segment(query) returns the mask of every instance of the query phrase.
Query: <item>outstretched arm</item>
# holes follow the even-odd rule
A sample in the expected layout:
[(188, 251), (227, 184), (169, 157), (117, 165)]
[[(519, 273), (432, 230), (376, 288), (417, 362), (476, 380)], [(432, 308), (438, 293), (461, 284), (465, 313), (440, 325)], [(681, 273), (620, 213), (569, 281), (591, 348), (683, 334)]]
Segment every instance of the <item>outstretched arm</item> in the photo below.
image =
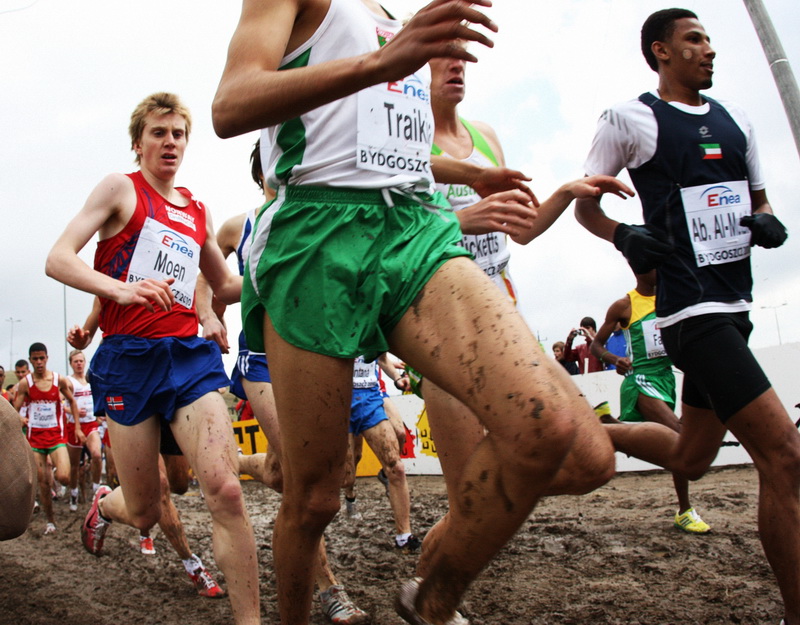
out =
[(526, 244), (543, 233), (555, 222), (574, 199), (578, 198), (578, 204), (582, 201), (594, 201), (599, 209), (599, 197), (605, 193), (612, 193), (624, 199), (635, 195), (632, 189), (618, 179), (611, 176), (597, 175), (571, 181), (561, 186), (553, 195), (540, 205), (538, 218), (532, 223), (530, 228), (519, 236), (511, 238), (517, 243)]
[(454, 57), (473, 62), (477, 60), (458, 40), (473, 41), (492, 47), (492, 41), (466, 24), (480, 24), (493, 31), (498, 30), (490, 19), (475, 9), (472, 5), (491, 6), (490, 0), (436, 0), (419, 11), (404, 28), (379, 50), (355, 57), (345, 58), (306, 67), (277, 71), (282, 58), (309, 38), (323, 19), (328, 7), (327, 3), (308, 0), (244, 0), (240, 19), (229, 46), (228, 56), (212, 107), (212, 119), (217, 135), (226, 138), (274, 125), (373, 85), (406, 77), (435, 57)]

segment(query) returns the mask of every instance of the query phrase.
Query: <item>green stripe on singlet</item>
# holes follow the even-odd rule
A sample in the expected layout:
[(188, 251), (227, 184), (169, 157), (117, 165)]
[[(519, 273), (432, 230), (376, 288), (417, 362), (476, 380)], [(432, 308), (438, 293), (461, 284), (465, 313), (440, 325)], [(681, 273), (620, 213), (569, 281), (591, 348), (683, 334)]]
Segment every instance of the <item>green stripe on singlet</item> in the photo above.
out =
[[(288, 180), (294, 167), (302, 162), (307, 144), (305, 127), (301, 117), (297, 117), (281, 123), (275, 140), (282, 153), (276, 164), (276, 177), (282, 181)], [(289, 69), (304, 67), (308, 66), (311, 50), (310, 48), (294, 60), (279, 68), (279, 71)]]

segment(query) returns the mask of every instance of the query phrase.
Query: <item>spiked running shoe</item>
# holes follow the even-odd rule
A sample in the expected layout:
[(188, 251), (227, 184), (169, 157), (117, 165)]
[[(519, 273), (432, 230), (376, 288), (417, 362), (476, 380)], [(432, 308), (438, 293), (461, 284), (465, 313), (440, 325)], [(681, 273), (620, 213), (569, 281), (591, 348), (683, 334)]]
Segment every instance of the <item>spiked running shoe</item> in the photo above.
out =
[(418, 551), (421, 545), (421, 541), (412, 533), (403, 544), (399, 544), (397, 538), (395, 538), (395, 548), (400, 551), (404, 553), (412, 553)]
[(220, 598), (225, 596), (225, 590), (219, 586), (205, 567), (201, 565), (192, 572), (187, 574), (195, 586), (200, 596), (211, 598)]
[(322, 611), (329, 620), (335, 625), (361, 625), (369, 622), (370, 618), (368, 614), (356, 606), (349, 597), (342, 585), (332, 585), (328, 590), (319, 592), (319, 599)]
[(43, 533), (43, 535), (47, 535), (54, 534), (56, 533), (57, 529), (54, 523), (50, 522), (48, 522), (45, 529)]
[(103, 518), (100, 513), (99, 506), (99, 501), (112, 491), (108, 486), (103, 485), (99, 487), (93, 499), (92, 504), (82, 526), (81, 533), (82, 542), (87, 551), (92, 554), (97, 556), (101, 555), (105, 534), (111, 522)]
[(73, 512), (77, 511), (78, 507), (78, 495), (74, 495), (70, 492), (69, 499), (69, 509), (72, 513)]
[(681, 514), (677, 513), (674, 520), (674, 526), (679, 529), (687, 533), (694, 534), (704, 534), (709, 533), (711, 529), (709, 525), (704, 522), (694, 508), (690, 508)]
[(147, 555), (152, 555), (156, 553), (152, 537), (148, 536), (140, 536), (139, 540), (141, 553)]
[[(419, 591), (419, 586), (422, 580), (418, 577), (405, 582), (401, 587), (395, 602), (395, 609), (398, 615), (411, 625), (432, 625), (417, 613), (415, 602)], [(444, 625), (469, 625), (469, 621), (465, 618), (456, 610), (453, 615)]]

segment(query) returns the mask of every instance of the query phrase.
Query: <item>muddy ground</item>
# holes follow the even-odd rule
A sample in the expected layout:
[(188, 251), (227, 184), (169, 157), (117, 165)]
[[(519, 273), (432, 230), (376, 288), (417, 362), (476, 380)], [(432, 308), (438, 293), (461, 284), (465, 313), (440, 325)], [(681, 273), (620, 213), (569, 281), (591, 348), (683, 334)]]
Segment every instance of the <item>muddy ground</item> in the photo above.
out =
[[(585, 497), (547, 498), (466, 595), (462, 610), (473, 625), (738, 624), (779, 624), (782, 614), (780, 597), (758, 541), (756, 522), (757, 476), (752, 466), (717, 469), (692, 487), (693, 502), (713, 529), (713, 534), (702, 537), (685, 535), (671, 527), (675, 499), (670, 475), (662, 472), (620, 475), (604, 487)], [(0, 544), (0, 624), (7, 625), (211, 625), (231, 622), (229, 601), (198, 598), (163, 535), (155, 531), (156, 556), (140, 555), (135, 529), (114, 525), (109, 532), (103, 558), (92, 557), (79, 546), (79, 527), (87, 506), (83, 503), (78, 514), (70, 514), (65, 501), (56, 502), (57, 535), (42, 536), (45, 520), (36, 514), (25, 536)], [(375, 625), (401, 625), (391, 606), (399, 581), (413, 575), (416, 557), (395, 552), (391, 544), (393, 532), (389, 507), (382, 485), (373, 478), (360, 478), (357, 487), (364, 519), (356, 524), (340, 513), (327, 532), (332, 564), (357, 604), (372, 614)], [(245, 494), (256, 529), (261, 569), (263, 623), (277, 623), (270, 539), (278, 498), (256, 482), (245, 482)], [(209, 515), (195, 489), (176, 499), (191, 544), (224, 586), (224, 579), (214, 563), (208, 531)], [(410, 477), (414, 529), (422, 535), (446, 509), (441, 477)], [(321, 625), (327, 622), (315, 607), (311, 623)]]

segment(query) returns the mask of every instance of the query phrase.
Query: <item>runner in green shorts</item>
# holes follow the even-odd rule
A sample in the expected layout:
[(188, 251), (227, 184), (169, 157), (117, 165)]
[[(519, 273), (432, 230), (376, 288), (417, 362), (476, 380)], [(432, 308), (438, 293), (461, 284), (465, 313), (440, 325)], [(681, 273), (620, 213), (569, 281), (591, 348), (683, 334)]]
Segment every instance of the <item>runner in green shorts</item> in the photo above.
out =
[[(660, 330), (656, 327), (655, 294), (656, 270), (643, 274), (636, 274), (636, 287), (609, 307), (605, 320), (598, 331), (590, 348), (595, 356), (605, 363), (614, 364), (618, 374), (625, 376), (620, 388), (620, 422), (652, 422), (661, 424), (677, 432), (681, 431), (681, 422), (674, 412), (676, 401), (676, 384), (671, 362), (663, 347)], [(690, 503), (688, 480), (677, 474), (672, 475), (678, 501), (678, 510), (675, 515), (674, 526), (688, 533), (703, 534), (710, 532), (709, 524), (705, 523)], [(635, 440), (632, 442), (626, 437), (636, 425), (624, 425), (611, 418), (603, 420), (617, 450), (641, 459), (641, 450)], [(623, 328), (627, 349), (627, 357), (618, 357), (605, 349), (606, 342), (618, 324)]]
[[(287, 624), (308, 623), (317, 549), (326, 526), (339, 510), (352, 391), (353, 357), (363, 353), (370, 360), (385, 350), (395, 354), (472, 409), (489, 433), (470, 454), (459, 477), (464, 495), (450, 511), (453, 521), (439, 540), (436, 557), (425, 580), (404, 583), (397, 598), (397, 611), (407, 622), (465, 622), (455, 611), (468, 586), (527, 518), (582, 431), (594, 441), (585, 455), (592, 466), (592, 484), (602, 483), (613, 474), (613, 447), (574, 384), (542, 350), (513, 305), (456, 244), (461, 235), (454, 216), (432, 207), (432, 117), (428, 60), (446, 55), (476, 61), (459, 41), (492, 42), (471, 24), (497, 29), (476, 7), (490, 6), (489, 0), (439, 0), (420, 10), (403, 28), (373, 0), (245, 1), (212, 109), (214, 127), (222, 138), (262, 129), (262, 161), (269, 186), (277, 190), (277, 200), (266, 209), (256, 227), (249, 262), (244, 317), (249, 347), (267, 353), (281, 434), (284, 494), (274, 527), (273, 551), (280, 621)], [(513, 184), (488, 204), (508, 230), (530, 227), (536, 216), (532, 198)], [(474, 176), (451, 181), (475, 185)]]

